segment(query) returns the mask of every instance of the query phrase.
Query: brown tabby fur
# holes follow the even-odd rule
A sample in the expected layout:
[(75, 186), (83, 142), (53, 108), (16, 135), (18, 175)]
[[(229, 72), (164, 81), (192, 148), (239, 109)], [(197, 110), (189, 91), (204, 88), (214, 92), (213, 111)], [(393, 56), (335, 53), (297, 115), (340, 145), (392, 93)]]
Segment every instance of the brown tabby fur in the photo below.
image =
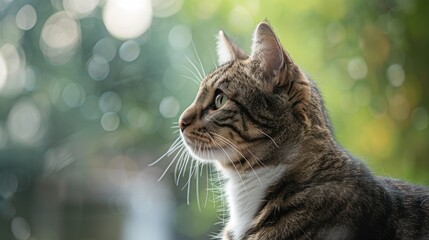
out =
[[(256, 30), (254, 42), (255, 48), (250, 56), (244, 55), (242, 50), (229, 41), (233, 59), (220, 67), (206, 77), (202, 82), (196, 99), (181, 116), (180, 122), (181, 132), (189, 147), (203, 151), (217, 151), (221, 148), (228, 148), (225, 139), (234, 145), (241, 154), (235, 154), (232, 159), (215, 159), (220, 170), (230, 169), (242, 173), (265, 167), (270, 167), (284, 164), (287, 170), (278, 182), (268, 187), (257, 213), (253, 217), (250, 228), (242, 237), (234, 237), (227, 225), (223, 233), (223, 239), (239, 240), (322, 239), (429, 239), (429, 189), (386, 178), (373, 176), (366, 166), (360, 161), (341, 148), (334, 138), (321, 96), (315, 85), (291, 59), (281, 46), (268, 23), (261, 23)], [(213, 106), (215, 95), (220, 92), (226, 94), (229, 99), (225, 105), (218, 109)], [(258, 44), (266, 44), (267, 49), (258, 50)]]

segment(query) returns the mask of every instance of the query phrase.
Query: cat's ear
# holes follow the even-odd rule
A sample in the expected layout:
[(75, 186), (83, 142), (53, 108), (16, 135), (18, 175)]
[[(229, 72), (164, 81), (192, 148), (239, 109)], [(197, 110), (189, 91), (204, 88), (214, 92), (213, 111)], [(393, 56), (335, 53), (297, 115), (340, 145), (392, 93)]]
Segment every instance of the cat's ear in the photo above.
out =
[(285, 85), (284, 81), (286, 81), (285, 76), (287, 69), (287, 65), (292, 62), (292, 61), (288, 55), (284, 50), (274, 32), (268, 23), (262, 21), (256, 28), (253, 36), (252, 47), (252, 52), (250, 58), (252, 62), (256, 63), (259, 69), (263, 71), (264, 80), (268, 82), (271, 87)]
[(223, 65), (224, 63), (239, 59), (245, 59), (247, 58), (247, 54), (236, 45), (223, 31), (219, 31), (218, 37), (217, 46), (218, 61), (219, 65)]

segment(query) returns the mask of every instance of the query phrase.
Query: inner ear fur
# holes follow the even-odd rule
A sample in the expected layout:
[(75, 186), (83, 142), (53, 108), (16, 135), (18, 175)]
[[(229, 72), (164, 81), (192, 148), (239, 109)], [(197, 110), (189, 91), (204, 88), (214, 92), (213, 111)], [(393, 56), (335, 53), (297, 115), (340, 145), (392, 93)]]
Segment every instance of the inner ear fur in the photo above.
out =
[(246, 53), (235, 44), (223, 31), (219, 31), (217, 45), (218, 65), (222, 65), (228, 62), (239, 59), (245, 59), (248, 57)]

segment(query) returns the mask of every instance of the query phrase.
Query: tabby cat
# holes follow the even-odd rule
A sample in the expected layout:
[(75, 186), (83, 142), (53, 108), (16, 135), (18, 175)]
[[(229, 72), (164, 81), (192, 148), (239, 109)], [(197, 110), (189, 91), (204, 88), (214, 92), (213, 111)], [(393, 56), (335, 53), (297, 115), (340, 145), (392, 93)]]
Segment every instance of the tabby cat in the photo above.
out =
[(225, 190), (229, 212), (229, 221), (220, 235), (223, 240), (336, 239), (429, 239), (429, 189), (388, 178), (374, 176), (363, 163), (341, 148), (335, 140), (321, 96), (316, 86), (293, 61), (283, 48), (269, 24), (263, 21), (257, 26), (253, 36), (251, 54), (247, 54), (237, 46), (221, 31), (218, 40), (219, 67), (202, 80), (196, 99), (182, 114), (179, 121), (181, 137), (188, 150), (197, 160), (214, 164), (226, 179)]

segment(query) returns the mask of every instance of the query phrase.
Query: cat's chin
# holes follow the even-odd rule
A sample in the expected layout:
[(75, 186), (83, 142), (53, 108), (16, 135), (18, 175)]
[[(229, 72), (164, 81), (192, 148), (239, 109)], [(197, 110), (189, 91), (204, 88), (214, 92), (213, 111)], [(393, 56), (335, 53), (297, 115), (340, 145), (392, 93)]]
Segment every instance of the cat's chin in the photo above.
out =
[(235, 152), (230, 149), (226, 148), (222, 149), (223, 148), (215, 148), (208, 146), (204, 143), (198, 144), (194, 144), (187, 141), (186, 138), (182, 138), (187, 150), (191, 155), (194, 158), (199, 161), (208, 163), (217, 162), (229, 162), (236, 158), (237, 157)]

